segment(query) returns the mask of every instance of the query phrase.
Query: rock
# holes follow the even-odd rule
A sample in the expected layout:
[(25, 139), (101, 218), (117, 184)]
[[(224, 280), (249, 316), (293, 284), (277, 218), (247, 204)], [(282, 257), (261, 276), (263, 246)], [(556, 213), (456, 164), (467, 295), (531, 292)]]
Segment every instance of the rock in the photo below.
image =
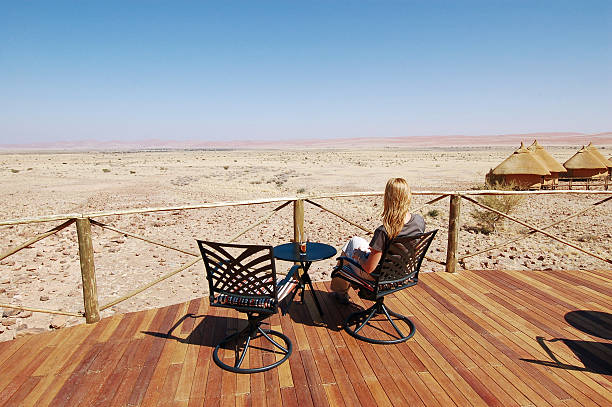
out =
[(6, 279), (0, 279), (0, 284), (9, 284), (10, 282), (10, 280), (5, 278)]
[(54, 315), (51, 319), (51, 321), (49, 327), (52, 329), (59, 329), (64, 327), (68, 324), (69, 317), (64, 315)]
[(11, 326), (16, 324), (16, 319), (14, 318), (3, 318), (0, 323), (4, 326), (7, 327)]
[(18, 313), (19, 315), (20, 310), (16, 309), (5, 309), (2, 313), (2, 317), (12, 317), (17, 315)]
[(0, 294), (2, 294), (6, 292), (6, 289), (4, 288), (0, 288)]
[(49, 299), (49, 297), (47, 296), (40, 296), (39, 300), (42, 301), (48, 301)]
[(4, 333), (6, 330), (6, 328), (2, 325), (0, 323), (0, 334)]
[(546, 258), (542, 255), (541, 255), (536, 259), (540, 261), (546, 260), (544, 259)]
[(17, 315), (16, 314), (17, 318), (28, 318), (32, 316), (34, 314), (30, 311), (21, 310)]

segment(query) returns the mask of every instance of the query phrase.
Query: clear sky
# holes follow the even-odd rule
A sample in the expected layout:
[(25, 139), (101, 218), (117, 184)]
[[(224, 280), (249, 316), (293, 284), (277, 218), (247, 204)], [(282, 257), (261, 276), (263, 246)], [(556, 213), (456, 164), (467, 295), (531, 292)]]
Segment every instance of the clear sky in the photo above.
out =
[(603, 132), (612, 130), (612, 1), (494, 1), (339, 1), (98, 1), (26, 1), (0, 0), (0, 143), (22, 143), (43, 141), (172, 139), (181, 140), (226, 140), (447, 135), (454, 134), (472, 135), (551, 131)]

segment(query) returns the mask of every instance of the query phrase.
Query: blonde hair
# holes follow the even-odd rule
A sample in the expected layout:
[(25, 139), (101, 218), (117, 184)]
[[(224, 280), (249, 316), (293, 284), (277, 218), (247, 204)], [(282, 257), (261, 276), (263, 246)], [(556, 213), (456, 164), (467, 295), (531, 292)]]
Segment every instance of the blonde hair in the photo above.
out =
[(386, 184), (384, 196), (384, 205), (382, 215), (382, 219), (383, 225), (389, 237), (393, 238), (397, 236), (403, 228), (406, 215), (407, 215), (411, 201), (411, 190), (406, 180), (402, 178), (390, 178)]

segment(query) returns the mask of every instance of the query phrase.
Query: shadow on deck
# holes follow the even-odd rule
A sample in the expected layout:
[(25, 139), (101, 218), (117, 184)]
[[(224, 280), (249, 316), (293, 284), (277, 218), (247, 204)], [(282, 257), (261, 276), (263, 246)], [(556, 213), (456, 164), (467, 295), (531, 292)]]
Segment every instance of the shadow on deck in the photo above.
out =
[[(418, 333), (405, 344), (383, 346), (359, 342), (339, 328), (350, 307), (337, 305), (327, 293), (328, 283), (316, 283), (325, 314), (321, 320), (307, 292), (305, 304), (295, 302), (289, 315), (269, 319), (273, 329), (284, 331), (293, 341), (294, 351), (288, 362), (269, 372), (240, 376), (220, 369), (211, 360), (214, 344), (229, 331), (239, 329), (244, 322), (236, 311), (208, 307), (208, 299), (198, 299), (164, 308), (113, 316), (93, 325), (84, 325), (0, 343), (0, 405), (118, 405), (232, 405), (274, 406), (377, 405), (498, 405), (503, 406), (612, 405), (612, 271), (579, 272), (555, 271), (540, 272), (464, 271), (457, 274), (435, 273), (423, 274), (417, 286), (400, 292), (385, 302), (414, 320)], [(355, 306), (366, 305), (354, 295)]]

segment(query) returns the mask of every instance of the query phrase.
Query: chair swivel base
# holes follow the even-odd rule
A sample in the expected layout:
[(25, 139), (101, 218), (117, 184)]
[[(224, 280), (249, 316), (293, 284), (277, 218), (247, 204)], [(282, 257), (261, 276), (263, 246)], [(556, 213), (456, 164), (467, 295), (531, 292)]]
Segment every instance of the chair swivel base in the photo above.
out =
[[(347, 333), (356, 338), (370, 343), (379, 344), (397, 344), (408, 340), (415, 334), (416, 329), (412, 321), (407, 317), (401, 314), (395, 312), (387, 308), (381, 298), (371, 307), (365, 310), (353, 313), (349, 315), (344, 324), (344, 328)], [(362, 335), (358, 332), (367, 325), (370, 325), (370, 321), (378, 315), (384, 315), (396, 332), (395, 334), (384, 331), (376, 326), (372, 328), (381, 331), (394, 339), (378, 339)], [(405, 335), (400, 329), (391, 317), (394, 317), (404, 322), (409, 327), (409, 332)]]
[[(269, 370), (278, 366), (287, 360), (290, 356), (292, 352), (292, 344), (289, 338), (285, 335), (279, 332), (262, 328), (258, 325), (248, 327), (244, 330), (231, 335), (222, 340), (215, 348), (213, 352), (213, 359), (217, 365), (223, 369), (236, 373), (248, 374), (262, 372)], [(276, 355), (279, 351), (283, 356), (281, 359), (270, 364), (258, 367), (244, 368), (240, 367), (246, 356), (250, 346), (250, 342), (260, 336), (272, 344), (274, 350), (269, 350), (269, 353)], [(233, 366), (224, 363), (219, 357), (218, 353), (221, 348), (232, 341), (243, 346), (242, 352), (239, 352), (240, 346), (235, 349), (235, 362)], [(282, 345), (277, 341), (272, 338), (274, 337), (281, 339), (284, 344)]]

